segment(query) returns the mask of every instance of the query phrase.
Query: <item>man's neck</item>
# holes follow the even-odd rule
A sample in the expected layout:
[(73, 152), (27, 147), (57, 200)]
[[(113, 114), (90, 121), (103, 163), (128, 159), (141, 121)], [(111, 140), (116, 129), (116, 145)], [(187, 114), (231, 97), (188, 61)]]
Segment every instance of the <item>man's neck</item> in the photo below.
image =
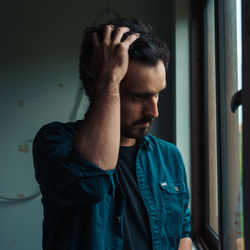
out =
[(136, 141), (136, 139), (132, 138), (125, 137), (121, 136), (120, 142), (120, 146), (125, 146), (126, 147), (135, 145)]

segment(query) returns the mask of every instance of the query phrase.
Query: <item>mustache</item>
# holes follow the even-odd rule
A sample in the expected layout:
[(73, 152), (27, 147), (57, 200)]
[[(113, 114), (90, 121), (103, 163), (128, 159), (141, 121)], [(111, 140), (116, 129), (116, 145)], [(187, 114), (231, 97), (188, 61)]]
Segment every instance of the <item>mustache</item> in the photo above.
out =
[(145, 118), (139, 119), (133, 122), (132, 125), (133, 126), (147, 123), (151, 124), (153, 120), (152, 118), (146, 117)]

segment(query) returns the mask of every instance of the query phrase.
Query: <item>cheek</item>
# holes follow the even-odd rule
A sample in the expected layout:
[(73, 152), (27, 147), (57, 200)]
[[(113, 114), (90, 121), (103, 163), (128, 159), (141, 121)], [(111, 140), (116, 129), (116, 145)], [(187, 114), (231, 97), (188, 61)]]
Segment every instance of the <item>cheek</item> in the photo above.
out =
[(142, 115), (142, 112), (143, 108), (141, 104), (130, 103), (129, 101), (125, 101), (121, 103), (121, 116), (130, 120), (130, 119), (132, 120), (136, 119)]
[(141, 118), (141, 115), (139, 110), (135, 108), (121, 107), (121, 122), (125, 124), (129, 124)]
[(133, 117), (137, 117), (140, 116), (140, 110), (135, 108), (126, 108), (128, 109), (124, 109), (124, 115), (125, 113), (127, 117), (133, 119)]

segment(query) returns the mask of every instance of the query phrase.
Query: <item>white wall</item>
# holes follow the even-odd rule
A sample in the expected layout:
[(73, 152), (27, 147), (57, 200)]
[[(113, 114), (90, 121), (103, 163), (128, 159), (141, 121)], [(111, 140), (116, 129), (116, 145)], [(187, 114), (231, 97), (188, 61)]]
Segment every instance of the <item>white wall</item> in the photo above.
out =
[(190, 148), (191, 144), (190, 131), (191, 133), (190, 108), (190, 65), (189, 50), (190, 46), (189, 39), (189, 9), (190, 1), (182, 0), (176, 0), (176, 52), (176, 68), (175, 66), (176, 74), (176, 144), (181, 151), (186, 168), (188, 179), (188, 184), (190, 188), (190, 182), (191, 152)]
[[(190, 33), (189, 25), (190, 5), (190, 1), (182, 0), (176, 0), (176, 26), (175, 30), (176, 34), (175, 38), (176, 40), (175, 54), (176, 56), (175, 60), (176, 64), (175, 66), (176, 82), (176, 144), (181, 152), (184, 162), (186, 168), (187, 178), (190, 194), (191, 195), (191, 131), (191, 122), (190, 118), (191, 114), (190, 103), (190, 54), (189, 47), (190, 49), (189, 31)], [(193, 243), (193, 250), (197, 249), (194, 241)], [(190, 209), (192, 208), (192, 204), (190, 202)]]

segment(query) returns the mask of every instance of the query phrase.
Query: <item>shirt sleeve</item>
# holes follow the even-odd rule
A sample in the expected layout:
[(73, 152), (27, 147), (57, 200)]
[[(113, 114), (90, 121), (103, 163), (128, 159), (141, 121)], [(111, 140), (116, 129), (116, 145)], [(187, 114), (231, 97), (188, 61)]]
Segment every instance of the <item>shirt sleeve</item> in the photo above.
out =
[(181, 238), (190, 237), (191, 237), (191, 214), (190, 210), (188, 206), (189, 206), (189, 191), (187, 191), (185, 197), (184, 204), (184, 208), (183, 225)]
[(184, 218), (183, 223), (183, 228), (181, 238), (190, 237), (191, 237), (191, 214), (189, 209), (188, 206), (185, 210)]
[(188, 187), (187, 182), (186, 172), (184, 163), (181, 154), (177, 148), (178, 159), (179, 157), (180, 164), (182, 167), (182, 174), (183, 174), (186, 187), (186, 190), (184, 198), (184, 204), (183, 208), (184, 213), (183, 218), (183, 226), (182, 231), (181, 238), (189, 237), (193, 236), (191, 234), (192, 226), (191, 217), (191, 213), (189, 208), (190, 196)]
[(105, 171), (94, 164), (86, 160), (72, 150), (72, 141), (74, 134), (74, 130), (66, 125), (58, 122), (56, 122), (45, 126), (39, 131), (34, 140), (33, 147), (33, 156), (36, 178), (44, 195), (48, 194), (60, 202), (69, 205), (94, 204), (101, 200), (104, 196), (108, 194), (110, 189), (114, 189), (114, 183), (113, 176), (114, 170)]

